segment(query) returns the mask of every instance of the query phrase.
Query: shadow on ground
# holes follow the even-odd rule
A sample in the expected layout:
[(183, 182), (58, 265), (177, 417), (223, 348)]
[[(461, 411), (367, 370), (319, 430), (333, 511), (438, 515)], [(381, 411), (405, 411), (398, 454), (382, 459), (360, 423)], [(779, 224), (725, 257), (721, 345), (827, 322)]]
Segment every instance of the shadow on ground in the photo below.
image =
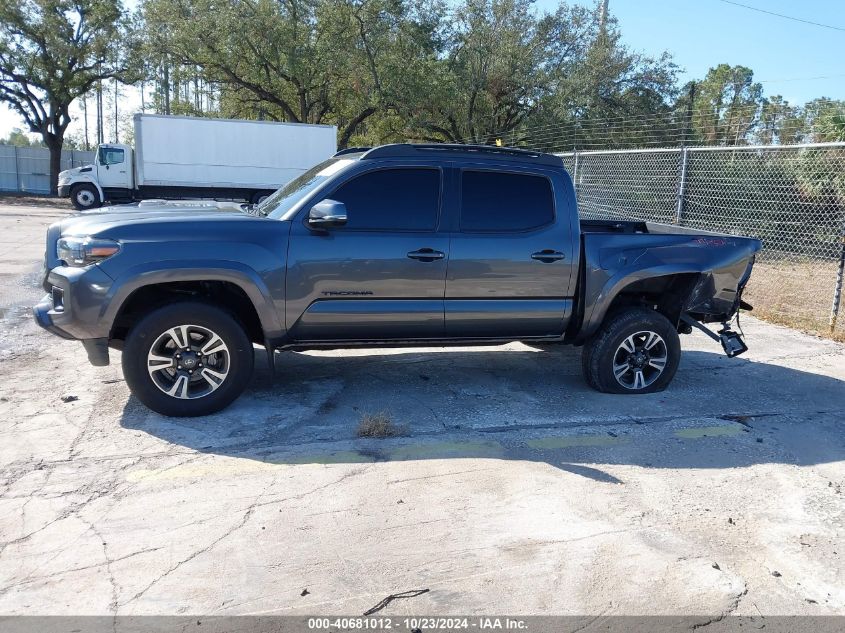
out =
[[(122, 415), (122, 425), (198, 451), (275, 463), (344, 463), (456, 458), (484, 458), (540, 461), (600, 481), (619, 481), (594, 464), (624, 464), (661, 468), (729, 468), (761, 463), (820, 463), (845, 459), (845, 442), (840, 419), (845, 406), (845, 385), (841, 380), (774, 364), (727, 358), (717, 353), (686, 351), (673, 385), (663, 393), (637, 396), (600, 394), (588, 388), (581, 377), (579, 351), (568, 347), (537, 349), (517, 344), (493, 349), (346, 352), (344, 356), (290, 353), (277, 357), (277, 375), (270, 374), (262, 353), (256, 356), (258, 366), (251, 388), (225, 412), (204, 418), (174, 419), (151, 413), (131, 396)], [(406, 436), (383, 439), (356, 438), (356, 430), (363, 415), (383, 411), (407, 431)]]

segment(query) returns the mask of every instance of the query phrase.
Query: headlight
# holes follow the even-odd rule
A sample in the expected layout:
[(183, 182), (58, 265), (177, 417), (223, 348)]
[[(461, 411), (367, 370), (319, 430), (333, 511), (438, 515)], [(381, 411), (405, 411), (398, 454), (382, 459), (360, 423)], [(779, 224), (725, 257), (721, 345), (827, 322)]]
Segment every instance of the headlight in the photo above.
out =
[(107, 259), (120, 251), (120, 243), (111, 240), (86, 237), (64, 237), (57, 240), (57, 258), (69, 266), (78, 267), (84, 267)]

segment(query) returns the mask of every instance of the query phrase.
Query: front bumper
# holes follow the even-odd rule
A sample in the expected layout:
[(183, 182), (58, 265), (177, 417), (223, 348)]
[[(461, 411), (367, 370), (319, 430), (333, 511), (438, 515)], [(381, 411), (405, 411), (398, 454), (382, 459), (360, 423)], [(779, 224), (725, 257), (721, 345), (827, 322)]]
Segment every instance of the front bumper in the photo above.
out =
[(66, 267), (57, 267), (49, 272), (44, 282), (44, 288), (50, 291), (33, 309), (33, 315), (38, 325), (53, 334), (65, 339), (80, 340), (86, 348), (90, 362), (96, 366), (109, 365), (107, 345), (110, 327), (101, 320), (103, 308), (107, 303), (107, 296), (113, 282), (97, 265), (85, 269)]
[(58, 193), (59, 197), (70, 197), (70, 184), (58, 184)]

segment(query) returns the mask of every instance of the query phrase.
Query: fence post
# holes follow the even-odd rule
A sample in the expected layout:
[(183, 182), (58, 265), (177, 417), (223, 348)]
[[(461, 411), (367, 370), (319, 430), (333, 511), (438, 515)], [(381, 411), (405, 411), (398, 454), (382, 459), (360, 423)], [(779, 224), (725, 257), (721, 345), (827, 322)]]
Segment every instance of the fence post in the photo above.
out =
[(20, 172), (18, 156), (18, 146), (13, 146), (14, 150), (15, 168), (15, 172), (16, 188), (18, 192), (22, 192), (20, 177)]
[(837, 324), (838, 313), (840, 308), (843, 282), (843, 278), (845, 275), (845, 219), (843, 219), (842, 229), (840, 238), (841, 240), (839, 261), (830, 318), (830, 333), (833, 334)]
[(679, 180), (677, 192), (676, 213), (675, 222), (678, 226), (682, 224), (684, 203), (686, 187), (686, 180), (688, 157), (688, 148), (684, 147), (681, 151)]
[(574, 150), (574, 162), (572, 180), (573, 178), (573, 186), (577, 197), (579, 187), (578, 186), (578, 180), (579, 158), (579, 152), (576, 150)]

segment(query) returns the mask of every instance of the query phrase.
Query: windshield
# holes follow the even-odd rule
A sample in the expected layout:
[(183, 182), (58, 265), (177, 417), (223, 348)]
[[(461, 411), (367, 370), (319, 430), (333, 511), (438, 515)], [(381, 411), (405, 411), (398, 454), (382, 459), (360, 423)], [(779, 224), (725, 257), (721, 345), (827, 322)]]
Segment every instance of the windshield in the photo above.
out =
[(276, 191), (256, 208), (259, 213), (275, 219), (281, 218), (312, 191), (322, 184), (332, 176), (354, 162), (352, 159), (330, 158), (305, 172)]

